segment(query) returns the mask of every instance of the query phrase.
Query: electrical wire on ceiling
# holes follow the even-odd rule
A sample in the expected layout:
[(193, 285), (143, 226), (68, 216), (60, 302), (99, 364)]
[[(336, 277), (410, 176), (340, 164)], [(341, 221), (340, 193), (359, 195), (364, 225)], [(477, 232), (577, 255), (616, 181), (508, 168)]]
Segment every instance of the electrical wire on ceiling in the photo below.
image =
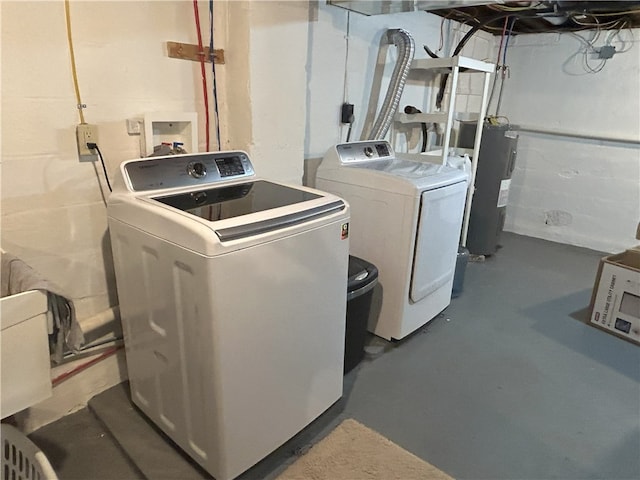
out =
[(499, 11), (516, 12), (525, 11), (537, 8), (543, 6), (544, 2), (536, 2), (536, 5), (520, 6), (512, 6), (500, 4), (495, 4), (497, 5), (491, 4), (487, 5), (488, 8)]
[[(452, 18), (459, 22), (472, 25), (494, 19), (498, 15), (508, 13), (530, 21), (524, 22), (515, 30), (515, 34), (526, 33), (543, 33), (577, 31), (598, 27), (592, 20), (597, 17), (601, 19), (600, 28), (606, 29), (615, 28), (618, 21), (627, 20), (632, 27), (640, 22), (640, 18), (634, 15), (640, 13), (640, 2), (636, 1), (622, 2), (593, 1), (569, 2), (551, 0), (534, 2), (520, 2), (516, 5), (492, 4), (484, 6), (455, 8), (442, 10), (442, 15), (448, 18)], [(500, 29), (493, 25), (491, 21), (481, 28), (486, 31), (500, 33)]]
[[(205, 112), (206, 138), (206, 151), (210, 151), (210, 125), (209, 112), (208, 91), (206, 79), (205, 59), (205, 55), (203, 47), (202, 38), (199, 15), (198, 0), (193, 0), (193, 5), (198, 43), (200, 62), (203, 92)], [(214, 52), (210, 52), (211, 55)]]
[(592, 22), (587, 22), (583, 21), (581, 17), (587, 18), (592, 15), (584, 14), (574, 15), (570, 17), (573, 22), (579, 25), (584, 26), (591, 28), (595, 28), (598, 30), (609, 27), (613, 27), (617, 26), (621, 21), (618, 19), (603, 23), (599, 21), (597, 16), (591, 16), (596, 21)]
[(209, 44), (212, 67), (212, 91), (214, 99), (214, 112), (215, 116), (216, 132), (218, 151), (222, 151), (221, 143), (220, 126), (218, 102), (217, 85), (217, 77), (216, 73), (215, 60), (213, 56), (214, 48), (214, 13), (213, 6), (214, 8), (213, 0), (209, 0), (209, 29), (210, 39)]
[[(614, 13), (604, 13), (577, 11), (573, 11), (569, 8), (558, 8), (557, 4), (546, 2), (532, 2), (527, 6), (490, 5), (490, 9), (496, 10), (496, 14), (488, 18), (480, 19), (469, 13), (462, 10), (456, 10), (457, 14), (463, 16), (473, 26), (460, 41), (453, 52), (452, 56), (459, 55), (468, 40), (480, 29), (495, 31), (502, 31), (502, 40), (504, 40), (505, 28), (499, 29), (490, 25), (501, 19), (511, 17), (515, 19), (536, 19), (548, 16), (556, 17), (560, 15), (570, 18), (577, 16), (589, 16), (597, 21), (597, 16), (614, 16), (623, 17), (606, 23), (607, 27), (614, 27), (616, 23), (624, 20), (623, 16), (640, 11), (635, 9), (622, 11)], [(436, 99), (436, 108), (441, 109), (449, 74), (444, 73), (441, 78), (439, 90)], [(575, 30), (593, 29), (594, 23), (583, 24), (575, 23)], [(545, 30), (550, 32), (554, 31), (565, 33), (569, 30), (557, 28)], [(425, 46), (425, 49), (430, 56), (436, 58), (438, 57)], [(500, 53), (495, 64), (500, 67)], [(605, 65), (599, 65), (596, 70)]]
[(589, 15), (596, 16), (600, 16), (604, 17), (609, 16), (617, 16), (631, 14), (640, 13), (640, 9), (635, 9), (631, 10), (626, 10), (619, 12), (604, 12), (600, 13), (596, 12), (590, 12)]
[(515, 24), (517, 21), (517, 17), (512, 17), (508, 20), (510, 20), (510, 25), (506, 36), (504, 52), (503, 53), (503, 67), (506, 67), (506, 58), (507, 50), (509, 45), (509, 41), (512, 35), (513, 28)]
[(503, 50), (502, 68), (501, 77), (501, 81), (497, 104), (496, 108), (495, 117), (499, 117), (505, 80), (509, 75), (509, 67), (507, 66), (506, 59), (509, 42), (509, 40), (512, 34), (513, 28), (517, 20), (517, 17), (508, 17), (510, 24), (509, 29), (506, 35), (504, 51)]
[(500, 64), (500, 57), (502, 53), (502, 49), (506, 33), (509, 17), (505, 17), (503, 26), (502, 31), (498, 52), (495, 63), (496, 65), (496, 71), (493, 79), (492, 86), (490, 94), (487, 105), (491, 104), (495, 91), (496, 86), (500, 77), (499, 73), (502, 69), (502, 66)]
[(504, 18), (504, 22), (502, 30), (501, 38), (499, 46), (498, 53), (496, 61), (496, 65), (499, 66), (500, 62), (500, 57), (502, 53), (502, 49), (504, 44), (509, 17), (508, 16)]
[(447, 19), (446, 17), (442, 17), (442, 19), (440, 23), (440, 37), (438, 49), (436, 50), (436, 54), (437, 53), (441, 52), (444, 46), (444, 23)]
[(70, 55), (70, 58), (72, 73), (74, 87), (77, 103), (77, 107), (81, 124), (86, 124), (83, 111), (86, 105), (82, 103), (79, 86), (76, 67), (75, 57), (71, 27), (70, 9), (69, 0), (65, 0), (64, 4), (65, 10), (67, 37)]
[[(612, 47), (613, 40), (620, 35), (621, 31), (625, 29), (627, 25), (627, 20), (619, 21), (616, 22), (619, 24), (615, 30), (610, 30), (603, 44), (600, 48), (596, 47), (596, 43), (600, 38), (603, 30), (597, 27), (591, 39), (587, 39), (575, 32), (568, 32), (574, 37), (578, 39), (583, 45), (578, 52), (582, 57), (582, 65), (585, 72), (593, 74), (602, 71), (608, 60), (612, 57), (606, 58), (601, 58), (600, 54), (602, 47)], [(615, 54), (626, 53), (630, 48), (625, 48), (626, 43), (621, 39), (622, 49), (614, 49)], [(589, 59), (590, 54), (599, 56), (599, 62), (595, 66)], [(597, 17), (595, 22), (598, 23)], [(631, 34), (633, 38), (633, 32)]]
[[(582, 54), (583, 68), (588, 73), (597, 73), (603, 69), (606, 63), (606, 60), (601, 60), (597, 66), (593, 66), (589, 63), (588, 54), (598, 54), (598, 51), (595, 46), (595, 42), (599, 39), (601, 31), (598, 27), (590, 40), (585, 39), (584, 37), (574, 32), (570, 32), (571, 35), (579, 40), (583, 43), (583, 47), (577, 52)], [(597, 25), (597, 18), (596, 23)]]
[[(608, 36), (605, 44), (610, 45), (614, 43), (614, 39), (619, 38), (618, 43), (620, 43), (622, 47), (621, 49), (616, 49), (616, 54), (628, 52), (632, 47), (635, 40), (633, 31), (627, 21), (625, 20), (619, 28), (614, 31), (610, 32)], [(631, 41), (629, 43), (629, 47), (626, 47), (627, 43), (625, 40), (621, 38), (621, 33), (624, 31), (628, 32), (631, 37)]]

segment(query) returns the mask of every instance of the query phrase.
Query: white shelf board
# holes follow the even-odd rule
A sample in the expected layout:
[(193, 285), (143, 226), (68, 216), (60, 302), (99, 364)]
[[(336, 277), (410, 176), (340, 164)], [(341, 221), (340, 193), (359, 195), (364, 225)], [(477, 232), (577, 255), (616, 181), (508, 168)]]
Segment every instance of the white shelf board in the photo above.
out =
[[(448, 119), (447, 112), (439, 112), (437, 113), (423, 113), (415, 114), (397, 113), (394, 118), (395, 121), (403, 124), (422, 123), (446, 123)], [(467, 122), (472, 121), (477, 121), (479, 117), (479, 113), (475, 112), (455, 112), (453, 119), (456, 121), (463, 121)]]
[(439, 112), (440, 113), (423, 113), (415, 114), (397, 113), (395, 116), (395, 120), (400, 123), (406, 124), (415, 123), (445, 123), (447, 120), (447, 114)]
[(461, 56), (453, 56), (455, 57), (450, 57), (434, 59), (433, 58), (419, 59), (414, 59), (411, 64), (411, 70), (434, 70), (440, 72), (447, 72), (455, 66), (469, 69), (464, 73), (483, 72), (491, 73), (495, 71), (495, 64)]
[[(405, 156), (404, 158), (408, 158), (407, 155), (414, 155), (417, 159), (421, 157), (442, 158), (443, 154), (442, 148), (436, 148), (438, 149), (430, 150), (425, 152), (417, 153), (413, 153), (401, 154)], [(473, 158), (473, 149), (469, 149), (456, 147), (451, 147), (449, 150), (449, 154), (453, 156), (462, 156), (466, 154), (471, 158)], [(399, 153), (396, 153), (396, 157), (400, 155)]]
[(455, 120), (463, 122), (477, 122), (479, 118), (480, 117), (479, 112), (455, 112), (454, 115)]

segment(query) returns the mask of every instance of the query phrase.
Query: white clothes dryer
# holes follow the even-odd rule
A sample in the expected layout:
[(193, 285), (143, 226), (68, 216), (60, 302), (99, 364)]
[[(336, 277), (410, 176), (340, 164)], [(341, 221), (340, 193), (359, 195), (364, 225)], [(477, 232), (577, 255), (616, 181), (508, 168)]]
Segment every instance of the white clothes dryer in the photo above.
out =
[(349, 207), (337, 196), (298, 186), (289, 186), (256, 178), (247, 153), (236, 151), (147, 158), (122, 163), (108, 205), (108, 217), (126, 350), (127, 364), (133, 402), (188, 454), (218, 480), (234, 479), (299, 432), (342, 396), (348, 257)]
[(374, 308), (368, 327), (371, 332), (387, 340), (403, 338), (431, 320), (449, 305), (450, 301), (467, 188), (467, 174), (452, 167), (397, 158), (387, 141), (365, 141), (337, 145), (328, 151), (319, 166), (316, 177), (316, 187), (340, 196), (349, 202), (351, 209), (351, 253), (378, 266), (381, 291), (381, 304)]

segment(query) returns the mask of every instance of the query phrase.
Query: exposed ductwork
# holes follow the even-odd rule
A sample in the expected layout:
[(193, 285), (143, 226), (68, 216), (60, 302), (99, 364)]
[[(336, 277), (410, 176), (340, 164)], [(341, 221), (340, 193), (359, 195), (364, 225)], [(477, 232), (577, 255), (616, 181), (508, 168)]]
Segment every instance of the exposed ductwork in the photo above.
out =
[(399, 103), (409, 71), (410, 65), (413, 59), (415, 50), (415, 44), (412, 36), (406, 30), (400, 29), (391, 29), (386, 32), (387, 39), (389, 43), (393, 43), (398, 49), (398, 58), (391, 77), (386, 95), (381, 109), (368, 136), (369, 141), (383, 138), (386, 134), (391, 124)]

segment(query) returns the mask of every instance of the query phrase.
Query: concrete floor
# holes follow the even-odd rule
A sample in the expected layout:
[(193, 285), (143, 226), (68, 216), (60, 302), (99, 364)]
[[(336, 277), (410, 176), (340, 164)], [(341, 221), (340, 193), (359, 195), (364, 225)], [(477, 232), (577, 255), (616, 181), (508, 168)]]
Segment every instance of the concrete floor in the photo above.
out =
[[(295, 456), (333, 428), (342, 418), (352, 417), (458, 479), (640, 479), (640, 348), (584, 323), (600, 253), (511, 234), (503, 234), (503, 248), (484, 262), (468, 264), (463, 294), (425, 328), (401, 342), (389, 343), (371, 337), (372, 344), (384, 346), (384, 352), (368, 358), (345, 378), (344, 398), (301, 434), (241, 477), (245, 479), (273, 479)], [(179, 453), (129, 403), (123, 385), (96, 397), (92, 403), (93, 413), (86, 409), (36, 431), (31, 437), (44, 450), (62, 479), (208, 478), (205, 474)]]

